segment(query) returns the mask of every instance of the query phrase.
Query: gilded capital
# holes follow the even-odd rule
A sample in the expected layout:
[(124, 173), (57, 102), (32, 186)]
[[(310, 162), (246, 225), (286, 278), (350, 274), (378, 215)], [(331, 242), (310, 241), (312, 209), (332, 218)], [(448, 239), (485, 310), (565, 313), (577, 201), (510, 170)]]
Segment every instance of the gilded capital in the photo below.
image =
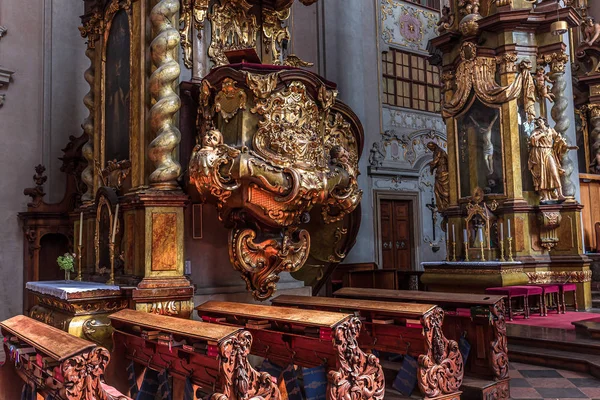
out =
[(564, 73), (566, 64), (569, 60), (568, 55), (564, 52), (555, 52), (554, 53), (538, 55), (537, 62), (538, 66), (543, 66), (550, 65), (551, 73)]
[(516, 73), (517, 69), (516, 61), (517, 61), (517, 52), (508, 52), (500, 55), (496, 57), (496, 62), (499, 66), (499, 74), (512, 73)]

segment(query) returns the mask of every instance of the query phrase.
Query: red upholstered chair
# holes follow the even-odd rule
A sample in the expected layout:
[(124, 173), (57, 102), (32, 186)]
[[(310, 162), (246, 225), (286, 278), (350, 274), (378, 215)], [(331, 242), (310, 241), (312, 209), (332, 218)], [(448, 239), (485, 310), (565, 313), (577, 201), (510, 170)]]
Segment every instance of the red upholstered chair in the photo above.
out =
[[(538, 286), (507, 286), (505, 287), (495, 287), (486, 289), (486, 294), (502, 295), (507, 297), (507, 305), (509, 320), (513, 320), (512, 298), (523, 297), (524, 307), (523, 313), (526, 320), (530, 317), (529, 296), (540, 296), (540, 304), (542, 304), (542, 297), (543, 289)], [(540, 315), (543, 315), (542, 307), (540, 307), (541, 311)]]
[(573, 292), (574, 303), (574, 307), (575, 311), (578, 311), (577, 296), (577, 288), (575, 283), (561, 283), (556, 285), (560, 286), (559, 287), (559, 293), (561, 303), (563, 303), (558, 306), (562, 305), (562, 314), (566, 313), (566, 304), (564, 294), (566, 292)]
[(560, 291), (559, 284), (536, 284), (531, 286), (542, 287), (542, 293), (540, 307), (540, 316), (547, 316), (548, 306), (546, 295), (554, 296), (555, 300), (555, 304), (557, 305), (557, 313), (560, 313), (561, 305), (559, 295)]

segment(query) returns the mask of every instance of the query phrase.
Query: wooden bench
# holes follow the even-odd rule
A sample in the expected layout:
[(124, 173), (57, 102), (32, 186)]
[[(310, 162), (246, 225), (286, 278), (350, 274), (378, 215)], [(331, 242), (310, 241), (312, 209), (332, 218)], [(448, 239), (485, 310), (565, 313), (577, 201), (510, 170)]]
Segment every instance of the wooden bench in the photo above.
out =
[(509, 368), (505, 316), (505, 308), (502, 296), (494, 295), (392, 290), (376, 289), (342, 288), (334, 293), (335, 297), (346, 298), (376, 300), (392, 302), (407, 302), (435, 304), (443, 308), (445, 312), (445, 322), (442, 327), (445, 336), (449, 339), (458, 341), (464, 334), (471, 345), (471, 350), (465, 365), (465, 373), (471, 376), (486, 379), (492, 379), (498, 382), (491, 390), (497, 390), (497, 398), (509, 398)]
[(445, 311), (434, 305), (426, 304), (398, 303), (364, 300), (282, 295), (272, 300), (272, 305), (338, 312), (348, 312), (358, 314), (363, 322), (363, 328), (358, 341), (362, 348), (410, 355), (418, 360), (417, 382), (420, 390), (425, 398), (450, 399), (460, 399), (459, 387), (461, 386), (464, 370), (462, 357), (456, 341), (446, 339), (441, 331)]
[(251, 349), (251, 353), (285, 365), (292, 364), (310, 368), (325, 364), (328, 370), (327, 400), (359, 399), (367, 399), (382, 400), (385, 394), (385, 381), (382, 368), (377, 357), (363, 352), (357, 342), (362, 323), (359, 318), (349, 314), (318, 311), (229, 302), (209, 301), (195, 308), (201, 318), (232, 326), (245, 327), (251, 332), (255, 339)]
[(25, 316), (19, 315), (0, 323), (1, 332), (4, 338), (5, 363), (0, 368), (0, 400), (13, 400), (21, 398), (23, 384), (28, 385), (27, 390), (44, 398), (51, 395), (56, 399), (68, 400), (93, 399), (103, 400), (130, 399), (103, 383), (101, 379), (110, 360), (110, 355), (107, 349), (98, 346), (94, 343), (80, 338)]
[[(199, 385), (204, 392), (216, 392), (211, 396), (213, 400), (241, 399), (259, 397), (265, 400), (280, 400), (279, 388), (270, 375), (264, 372), (260, 373), (253, 369), (247, 358), (253, 339), (249, 332), (238, 328), (218, 325), (126, 309), (110, 315), (114, 331), (115, 353), (120, 354), (128, 359), (160, 372), (166, 368), (174, 379), (174, 392), (178, 392), (175, 386), (183, 387), (185, 380), (189, 377), (193, 384)], [(191, 348), (175, 347), (157, 339), (143, 336), (142, 331), (149, 332), (159, 331), (173, 340), (173, 345), (184, 340)]]

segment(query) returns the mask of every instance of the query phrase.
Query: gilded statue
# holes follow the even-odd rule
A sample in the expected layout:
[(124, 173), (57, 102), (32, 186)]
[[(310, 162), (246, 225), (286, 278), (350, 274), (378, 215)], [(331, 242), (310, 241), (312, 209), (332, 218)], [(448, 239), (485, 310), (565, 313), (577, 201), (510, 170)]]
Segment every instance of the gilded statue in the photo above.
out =
[(545, 71), (544, 67), (538, 67), (534, 78), (535, 86), (539, 96), (541, 100), (546, 99), (553, 103), (555, 99), (555, 95), (549, 90), (551, 90), (550, 86), (547, 86), (546, 83), (554, 83), (554, 81), (549, 78)]
[(438, 22), (437, 23), (438, 28), (437, 29), (439, 33), (442, 33), (450, 29), (454, 23), (455, 17), (454, 15), (451, 11), (450, 7), (446, 5), (444, 5), (442, 9), (442, 14)]
[(434, 191), (438, 209), (443, 212), (449, 206), (449, 183), (448, 160), (447, 153), (437, 144), (433, 142), (428, 142), (427, 147), (433, 154), (433, 159), (429, 164), (432, 175), (435, 169), (435, 182)]
[(471, 115), (470, 118), (471, 120), (479, 130), (482, 135), (483, 145), (483, 154), (486, 167), (488, 171), (488, 175), (492, 175), (494, 172), (493, 160), (494, 148), (492, 141), (492, 129), (498, 117), (498, 113), (494, 118), (488, 126), (481, 126)]
[(582, 24), (582, 31), (584, 39), (583, 42), (590, 46), (591, 46), (600, 39), (600, 23), (596, 22), (593, 17), (587, 17)]
[(562, 193), (561, 175), (565, 174), (562, 168), (561, 161), (563, 157), (570, 148), (564, 138), (552, 128), (549, 127), (546, 119), (542, 117), (535, 118), (535, 128), (529, 139), (529, 144), (530, 148), (529, 153), (528, 167), (532, 175), (535, 189), (539, 194), (541, 203), (565, 199)]

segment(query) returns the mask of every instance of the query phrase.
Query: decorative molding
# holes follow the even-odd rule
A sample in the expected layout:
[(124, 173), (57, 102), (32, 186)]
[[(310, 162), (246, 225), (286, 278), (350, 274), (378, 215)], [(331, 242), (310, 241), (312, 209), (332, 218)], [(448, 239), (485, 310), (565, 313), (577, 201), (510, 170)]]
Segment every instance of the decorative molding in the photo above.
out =
[(414, 4), (407, 4), (398, 0), (380, 0), (380, 8), (381, 40), (389, 46), (394, 46), (423, 52), (427, 52), (427, 45), (429, 41), (437, 36), (438, 31), (438, 21), (441, 13), (432, 11)]

